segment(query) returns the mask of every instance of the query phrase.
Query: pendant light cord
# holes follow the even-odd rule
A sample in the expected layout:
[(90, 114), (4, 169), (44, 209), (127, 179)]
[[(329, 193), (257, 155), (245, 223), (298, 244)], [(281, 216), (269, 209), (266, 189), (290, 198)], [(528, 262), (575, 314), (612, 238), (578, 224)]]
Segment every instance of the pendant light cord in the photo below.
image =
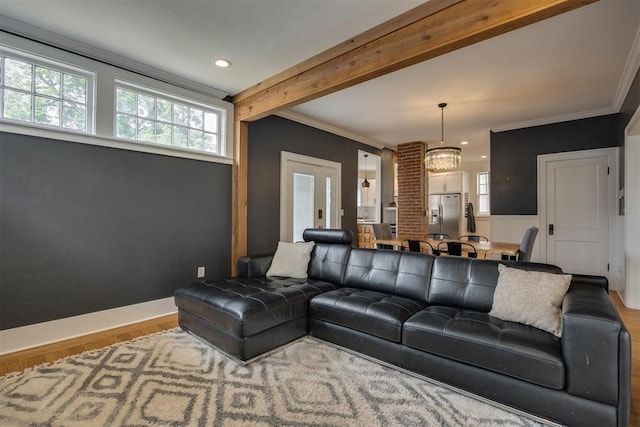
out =
[(444, 107), (442, 107), (441, 110), (441, 145), (444, 145)]
[(444, 145), (444, 109), (447, 105), (447, 103), (441, 103), (437, 106), (441, 108), (441, 147), (445, 146)]

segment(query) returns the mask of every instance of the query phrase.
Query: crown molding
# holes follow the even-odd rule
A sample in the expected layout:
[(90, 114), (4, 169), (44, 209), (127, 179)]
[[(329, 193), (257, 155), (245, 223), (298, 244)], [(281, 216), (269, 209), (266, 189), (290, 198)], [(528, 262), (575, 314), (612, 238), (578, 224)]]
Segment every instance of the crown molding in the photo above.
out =
[(620, 111), (630, 89), (634, 79), (640, 68), (640, 27), (638, 30), (628, 58), (619, 83), (614, 100), (614, 105), (616, 112)]
[(343, 129), (312, 118), (305, 115), (288, 110), (283, 110), (275, 113), (275, 115), (321, 130), (340, 136), (368, 145), (379, 149), (392, 148), (378, 141)]
[(640, 69), (640, 27), (636, 35), (622, 74), (611, 106), (599, 109), (561, 115), (514, 123), (505, 124), (492, 127), (491, 130), (495, 132), (499, 132), (517, 129), (582, 119), (617, 113), (621, 110), (623, 104), (626, 98), (636, 75)]
[(592, 110), (548, 117), (519, 122), (512, 123), (490, 127), (492, 132), (500, 132), (518, 129), (538, 126), (583, 119), (617, 113), (618, 111), (613, 106)]
[(132, 59), (118, 55), (112, 52), (92, 46), (83, 42), (60, 35), (5, 16), (0, 14), (0, 30), (11, 34), (43, 44), (110, 65), (179, 87), (219, 99), (223, 99), (230, 94), (215, 88), (176, 75), (141, 63)]

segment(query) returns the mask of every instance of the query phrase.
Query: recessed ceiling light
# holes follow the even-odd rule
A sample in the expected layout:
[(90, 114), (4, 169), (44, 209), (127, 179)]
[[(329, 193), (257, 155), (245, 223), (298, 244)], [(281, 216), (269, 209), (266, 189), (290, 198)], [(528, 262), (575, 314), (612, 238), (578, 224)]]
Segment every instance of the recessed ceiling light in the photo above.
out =
[(468, 141), (463, 141), (459, 144), (464, 145), (468, 145)]
[(483, 159), (485, 159), (489, 156), (485, 155), (481, 155), (482, 160)]
[(231, 62), (229, 60), (222, 58), (220, 58), (215, 60), (215, 65), (221, 68), (226, 68), (231, 66)]

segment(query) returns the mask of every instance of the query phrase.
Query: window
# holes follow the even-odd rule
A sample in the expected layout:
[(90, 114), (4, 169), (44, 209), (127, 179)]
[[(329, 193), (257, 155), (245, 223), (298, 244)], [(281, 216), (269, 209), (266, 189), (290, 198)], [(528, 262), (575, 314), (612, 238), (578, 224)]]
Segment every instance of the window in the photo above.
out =
[(220, 155), (224, 155), (224, 146), (221, 142), (220, 134), (222, 111), (216, 108), (172, 97), (166, 94), (161, 94), (134, 86), (118, 83), (116, 87), (116, 104), (115, 133), (116, 137), (134, 140), (146, 143), (159, 144), (176, 148), (187, 149)]
[(481, 172), (477, 174), (477, 186), (478, 208), (478, 214), (490, 214), (489, 181), (489, 172)]
[(144, 68), (143, 73), (135, 73), (138, 64), (133, 61), (125, 60), (133, 72), (107, 63), (73, 53), (74, 45), (64, 50), (54, 47), (56, 40), (47, 45), (10, 34), (2, 32), (0, 47), (0, 131), (141, 152), (227, 164), (231, 164), (231, 122), (227, 119), (233, 116), (233, 105), (222, 99), (228, 94), (206, 86), (197, 85), (193, 88), (180, 79), (178, 85), (158, 70), (162, 78), (153, 78), (153, 70)]
[(93, 74), (85, 70), (72, 69), (61, 64), (50, 63), (35, 57), (31, 59), (0, 50), (0, 91), (1, 117), (6, 120), (83, 132), (92, 132), (93, 126), (92, 90), (93, 84)]

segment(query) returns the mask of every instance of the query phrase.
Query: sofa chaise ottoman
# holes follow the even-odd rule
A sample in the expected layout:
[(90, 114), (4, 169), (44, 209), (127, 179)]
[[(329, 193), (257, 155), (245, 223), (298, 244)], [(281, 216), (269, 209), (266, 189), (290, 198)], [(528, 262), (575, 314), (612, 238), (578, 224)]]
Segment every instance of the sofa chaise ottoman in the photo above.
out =
[(178, 314), (180, 326), (211, 343), (234, 358), (246, 361), (284, 344), (308, 334), (308, 311), (310, 299), (324, 292), (339, 288), (348, 255), (351, 249), (352, 234), (344, 231), (332, 233), (328, 243), (316, 242), (309, 268), (309, 278), (301, 279), (282, 277), (265, 277), (273, 256), (242, 258), (238, 261), (238, 277), (189, 283), (177, 289), (174, 295), (175, 302), (179, 309)]

